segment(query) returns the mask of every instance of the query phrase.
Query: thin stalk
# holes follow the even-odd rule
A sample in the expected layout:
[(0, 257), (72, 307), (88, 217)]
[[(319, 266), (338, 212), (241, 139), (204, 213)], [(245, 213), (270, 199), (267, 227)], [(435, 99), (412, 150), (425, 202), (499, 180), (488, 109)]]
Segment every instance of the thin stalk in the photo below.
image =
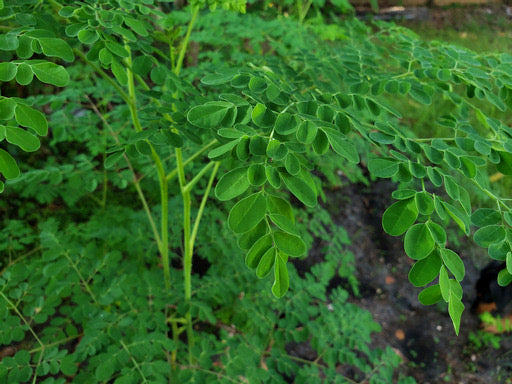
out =
[(16, 313), (18, 316), (28, 328), (30, 333), (31, 333), (34, 338), (42, 348), (43, 349), (45, 348), (45, 344), (41, 341), (33, 329), (23, 315), (18, 309), (15, 304), (14, 304), (6, 297), (2, 291), (0, 291), (0, 295), (7, 303)]
[[(164, 276), (165, 286), (168, 291), (171, 287), (171, 281), (169, 260), (168, 239), (168, 184), (166, 180), (166, 174), (161, 160), (151, 143), (148, 142), (151, 148), (151, 155), (156, 167), (158, 177), (160, 185), (161, 207), (161, 224), (160, 233), (161, 239), (160, 254), (162, 261)], [(128, 81), (128, 88), (129, 100), (128, 104), (135, 130), (138, 132), (142, 131), (142, 126), (138, 117), (136, 93), (135, 89), (133, 72), (130, 69), (132, 65), (131, 51), (128, 45), (124, 45), (130, 55), (126, 58), (128, 68), (126, 70)]]
[[(157, 229), (155, 222), (144, 194), (140, 185), (140, 181), (141, 180), (137, 179), (136, 173), (127, 155), (125, 153), (123, 156), (132, 174), (132, 181), (141, 202), (148, 218), (153, 234), (158, 246), (159, 252), (162, 252), (161, 249), (162, 246), (160, 236)], [(119, 138), (111, 126), (100, 111), (98, 109), (96, 105), (89, 99), (91, 107), (96, 114), (110, 131), (116, 143), (120, 144)]]
[(84, 62), (90, 66), (103, 78), (107, 81), (114, 87), (121, 97), (126, 103), (130, 105), (131, 103), (129, 95), (125, 91), (104, 71), (99, 66), (92, 62), (88, 60), (86, 56), (79, 50), (75, 48), (73, 49), (74, 53), (78, 55)]
[(193, 249), (199, 226), (200, 221), (204, 210), (205, 205), (211, 190), (215, 177), (220, 165), (220, 162), (216, 162), (214, 168), (212, 172), (209, 180), (204, 194), (197, 214), (194, 222), (194, 226), (192, 232), (190, 240), (190, 247)]
[(183, 63), (186, 51), (187, 51), (189, 41), (191, 33), (193, 28), (200, 8), (196, 6), (192, 8), (192, 16), (190, 22), (189, 22), (187, 31), (182, 43), (176, 65), (173, 72), (177, 75), (180, 73)]
[[(203, 147), (183, 162), (183, 166), (185, 166), (192, 162), (194, 160), (204, 152), (208, 149), (210, 148), (217, 143), (217, 139), (213, 140), (205, 146)], [(166, 175), (166, 179), (168, 182), (178, 175), (178, 168), (176, 168), (168, 174)]]
[(35, 348), (29, 351), (30, 354), (33, 354), (37, 352), (41, 351), (47, 348), (51, 348), (51, 347), (66, 343), (72, 340), (79, 338), (83, 336), (83, 332), (73, 336), (70, 336), (52, 343), (47, 344), (42, 347)]
[(189, 363), (192, 364), (192, 348), (194, 344), (192, 322), (190, 309), (191, 293), (191, 280), (192, 262), (193, 250), (190, 246), (191, 224), (191, 204), (190, 191), (186, 191), (186, 183), (183, 160), (182, 152), (180, 148), (175, 149), (180, 188), (183, 201), (183, 228), (184, 232), (183, 236), (184, 242), (184, 256), (183, 260), (185, 301), (188, 307), (185, 317), (187, 321), (186, 325), (188, 345)]
[(123, 348), (130, 357), (131, 360), (134, 365), (134, 366), (140, 375), (143, 380), (144, 383), (147, 383), (147, 380), (141, 369), (139, 365), (130, 352), (128, 348), (121, 339), (120, 342), (120, 343)]
[(96, 305), (99, 305), (94, 294), (91, 289), (89, 285), (81, 273), (77, 266), (73, 261), (67, 252), (64, 252), (64, 255), (75, 271), (87, 291), (93, 300)]
[(202, 178), (202, 176), (215, 164), (212, 162), (210, 162), (200, 170), (192, 180), (185, 185), (184, 190), (186, 192), (190, 192), (198, 181)]

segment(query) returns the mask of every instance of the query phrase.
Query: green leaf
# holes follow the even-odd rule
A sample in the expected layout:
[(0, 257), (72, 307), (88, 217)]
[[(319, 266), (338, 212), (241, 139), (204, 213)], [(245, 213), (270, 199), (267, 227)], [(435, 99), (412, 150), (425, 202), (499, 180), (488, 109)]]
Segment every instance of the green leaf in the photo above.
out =
[(109, 379), (113, 374), (115, 370), (115, 360), (107, 359), (103, 361), (96, 367), (95, 374), (95, 376), (98, 381), (105, 381)]
[(47, 134), (48, 130), (48, 125), (46, 119), (42, 113), (38, 111), (23, 104), (17, 104), (15, 110), (15, 118), (18, 124), (22, 126), (31, 128), (35, 130), (37, 134), (43, 136)]
[(16, 78), (16, 82), (21, 85), (27, 85), (31, 83), (32, 82), (34, 73), (31, 66), (25, 63), (22, 63), (18, 65), (17, 69)]
[(450, 294), (450, 284), (448, 274), (446, 269), (444, 265), (440, 267), (439, 279), (439, 283), (442, 296), (443, 300), (446, 302), (450, 301), (449, 300)]
[(144, 140), (140, 139), (142, 140), (137, 140), (135, 143), (135, 147), (138, 153), (145, 156), (150, 156), (152, 153), (152, 149), (150, 145), (147, 140)]
[(236, 155), (236, 156), (239, 160), (243, 161), (247, 161), (249, 158), (251, 154), (250, 153), (250, 138), (245, 136), (240, 139), (238, 146), (237, 144), (235, 151)]
[(132, 69), (134, 73), (139, 75), (143, 77), (147, 76), (150, 73), (153, 66), (153, 61), (150, 57), (145, 55), (142, 55), (135, 58), (132, 63)]
[(305, 144), (309, 144), (313, 143), (318, 131), (318, 128), (313, 122), (309, 121), (303, 121), (299, 126), (296, 132), (296, 137), (299, 142)]
[(15, 354), (14, 358), (17, 364), (21, 366), (29, 364), (30, 360), (30, 353), (26, 350), (22, 350), (24, 349), (20, 350)]
[(400, 189), (392, 192), (392, 197), (395, 199), (400, 200), (404, 200), (409, 199), (416, 196), (414, 195), (418, 192), (412, 189)]
[(246, 265), (252, 269), (256, 269), (262, 257), (273, 245), (272, 238), (270, 234), (266, 234), (257, 240), (252, 246), (247, 254), (245, 261)]
[(499, 156), (500, 160), (498, 164), (496, 164), (496, 167), (498, 171), (505, 175), (512, 175), (512, 154), (508, 152), (500, 151), (498, 151)]
[(269, 128), (273, 126), (276, 121), (276, 117), (274, 113), (263, 104), (259, 103), (253, 108), (251, 116), (253, 121), (255, 125), (261, 128)]
[(238, 241), (238, 245), (241, 249), (248, 250), (251, 248), (256, 241), (268, 233), (268, 226), (266, 221), (262, 219), (254, 228), (240, 236)]
[(282, 113), (277, 116), (274, 128), (277, 133), (282, 135), (286, 135), (294, 133), (298, 128), (298, 119), (293, 115), (286, 113)]
[(435, 242), (443, 248), (446, 243), (447, 239), (447, 235), (445, 229), (441, 226), (433, 222), (430, 221), (426, 223), (426, 224), (431, 233), (432, 236)]
[(427, 176), (434, 186), (439, 187), (442, 185), (443, 181), (443, 177), (437, 168), (434, 168), (429, 166), (428, 168), (427, 166)]
[(294, 176), (298, 175), (301, 169), (300, 161), (298, 160), (297, 156), (292, 153), (289, 152), (286, 156), (285, 161), (285, 165), (286, 171), (290, 174)]
[(14, 117), (15, 113), (16, 105), (17, 105), (15, 101), (11, 99), (7, 98), (2, 98), (4, 99), (0, 99), (0, 120), (10, 120)]
[(220, 146), (216, 148), (215, 148), (208, 153), (208, 158), (216, 160), (221, 158), (221, 157), (227, 153), (230, 153), (235, 146), (239, 143), (239, 140), (234, 140)]
[(223, 175), (217, 184), (215, 190), (215, 194), (218, 199), (222, 201), (230, 200), (239, 195), (243, 193), (249, 188), (250, 184), (247, 174), (248, 166), (237, 168)]
[(259, 278), (263, 278), (267, 276), (270, 272), (275, 263), (276, 258), (278, 257), (276, 248), (272, 247), (265, 252), (261, 258), (256, 269), (256, 276)]
[(67, 355), (62, 358), (60, 366), (60, 369), (63, 375), (70, 376), (75, 375), (78, 369), (77, 363), (75, 361), (75, 357), (72, 355)]
[(373, 158), (369, 159), (368, 164), (368, 169), (370, 173), (377, 177), (382, 178), (388, 178), (392, 177), (398, 173), (399, 166), (399, 162), (392, 158), (383, 158), (379, 157), (377, 158)]
[(434, 211), (434, 202), (429, 193), (428, 193), (424, 191), (416, 193), (415, 198), (415, 202), (417, 207), (420, 214), (425, 215), (431, 215)]
[(267, 145), (266, 152), (267, 157), (268, 157), (277, 161), (279, 161), (285, 158), (288, 153), (288, 150), (284, 144), (283, 144), (278, 140), (274, 139), (270, 139)]
[(290, 220), (294, 223), (295, 221), (292, 207), (288, 201), (284, 199), (277, 196), (271, 195), (267, 195), (267, 211), (272, 215), (280, 215), (284, 216)]
[(469, 159), (465, 157), (461, 157), (461, 169), (465, 176), (469, 178), (475, 178), (475, 177), (477, 173), (477, 169), (475, 163)]
[(414, 286), (419, 287), (425, 286), (437, 277), (439, 273), (442, 262), (437, 252), (432, 252), (429, 256), (423, 259), (416, 262), (412, 267), (410, 271), (408, 276), (409, 280)]
[(299, 236), (299, 233), (295, 226), (294, 222), (289, 217), (279, 214), (270, 214), (269, 216), (273, 223), (279, 228), (284, 231), (294, 235)]
[(14, 64), (10, 62), (3, 62), (1, 63), (0, 64), (0, 81), (2, 81), (6, 82), (12, 80), (16, 75), (17, 70), (17, 66)]
[(248, 231), (254, 227), (264, 218), (266, 210), (266, 198), (260, 193), (256, 193), (239, 201), (231, 210), (228, 217), (228, 225), (234, 232), (240, 234)]
[(266, 178), (271, 186), (276, 189), (280, 188), (281, 184), (281, 179), (278, 171), (272, 166), (266, 166), (265, 169)]
[(449, 309), (449, 314), (452, 320), (456, 334), (457, 336), (459, 333), (461, 317), (461, 316), (464, 310), (464, 306), (461, 300), (457, 298), (452, 294), (450, 296), (448, 311)]
[(329, 129), (325, 127), (321, 127), (322, 131), (326, 134), (329, 142), (334, 151), (341, 156), (345, 158), (350, 162), (354, 164), (358, 164), (360, 160), (359, 155), (355, 146), (351, 141), (342, 136), (342, 134), (333, 129)]
[(121, 58), (128, 58), (130, 54), (129, 53), (124, 46), (116, 42), (116, 41), (111, 40), (109, 41), (105, 41), (105, 45), (108, 50), (109, 50), (115, 55)]
[(351, 128), (351, 124), (349, 119), (346, 114), (342, 113), (337, 113), (335, 119), (335, 124), (340, 130), (343, 134), (347, 134), (350, 132)]
[(426, 258), (433, 251), (435, 247), (435, 242), (429, 229), (425, 223), (418, 223), (409, 228), (406, 233), (404, 240), (404, 248), (407, 255), (413, 259), (418, 260)]
[(429, 92), (428, 93), (425, 89), (418, 85), (419, 86), (414, 86), (409, 90), (409, 94), (417, 101), (422, 104), (429, 105), (432, 103), (432, 98)]
[(448, 195), (454, 200), (458, 200), (460, 199), (460, 195), (459, 188), (454, 178), (448, 175), (445, 175), (444, 178), (445, 188)]
[(91, 45), (95, 43), (98, 40), (99, 36), (96, 30), (90, 29), (83, 29), (78, 32), (77, 36), (80, 42), (87, 45)]
[(144, 22), (140, 20), (126, 16), (123, 16), (124, 22), (124, 23), (136, 33), (139, 35), (144, 37), (148, 36), (148, 32), (147, 30)]
[(224, 138), (231, 139), (237, 139), (241, 138), (246, 135), (245, 133), (236, 129), (226, 128), (222, 128), (217, 131), (218, 135)]
[(194, 107), (188, 112), (187, 117), (188, 121), (193, 125), (200, 128), (220, 128), (221, 123), (226, 116), (229, 110), (234, 107), (232, 103), (221, 101), (215, 101), (213, 102), (209, 102), (203, 105), (198, 106)]
[(2, 173), (6, 179), (13, 179), (19, 176), (20, 172), (18, 167), (15, 161), (9, 153), (2, 149), (0, 149), (0, 173)]
[(319, 130), (313, 142), (313, 148), (316, 154), (321, 155), (325, 154), (329, 149), (329, 142), (327, 136), (323, 131)]
[(265, 80), (259, 77), (252, 77), (249, 82), (249, 89), (254, 92), (256, 93), (260, 93), (264, 92), (267, 87), (267, 84)]
[(65, 68), (59, 65), (49, 62), (44, 62), (42, 63), (32, 64), (31, 66), (33, 71), (36, 76), (41, 82), (54, 85), (58, 87), (62, 87), (66, 86), (69, 82), (69, 75)]
[(121, 151), (113, 152), (105, 159), (104, 166), (106, 169), (110, 169), (114, 167), (117, 162), (122, 158), (125, 153), (125, 151), (123, 150)]
[(308, 183), (298, 176), (292, 176), (285, 173), (281, 173), (280, 175), (288, 190), (300, 200), (304, 204), (309, 207), (315, 207), (317, 203), (317, 196), (315, 191), (310, 187)]
[(511, 274), (506, 270), (508, 269), (502, 269), (498, 274), (497, 281), (500, 286), (504, 287), (509, 285), (512, 281), (512, 274)]
[(18, 45), (18, 39), (16, 35), (12, 34), (4, 34), (0, 35), (0, 50), (8, 51), (12, 51), (17, 49)]
[(234, 77), (232, 73), (213, 73), (207, 75), (202, 78), (201, 79), (201, 83), (208, 85), (218, 85), (227, 83), (231, 81), (233, 77)]
[(512, 252), (508, 251), (506, 255), (506, 268), (508, 273), (511, 274), (512, 274)]
[(250, 140), (249, 147), (250, 153), (257, 156), (260, 155), (264, 155), (266, 154), (266, 150), (268, 146), (268, 139), (269, 138), (258, 135), (254, 136), (252, 136)]
[(437, 284), (426, 288), (420, 292), (418, 296), (418, 300), (424, 305), (432, 305), (437, 303), (441, 300), (443, 299), (440, 288), (439, 284)]
[(42, 38), (37, 38), (37, 40), (41, 46), (44, 54), (47, 56), (60, 58), (68, 62), (74, 61), (74, 54), (71, 48), (64, 40), (57, 38), (52, 38), (40, 37)]
[(501, 241), (503, 242), (495, 243), (491, 244), (488, 248), (488, 253), (490, 257), (496, 260), (503, 261), (507, 260), (506, 259), (507, 254), (510, 250), (509, 242), (505, 241)]
[[(470, 227), (469, 216), (464, 212), (452, 205), (446, 202), (440, 202), (448, 214), (464, 232), (468, 236), (470, 232)], [(439, 215), (439, 212), (436, 205), (436, 212), (437, 210)]]
[(491, 244), (500, 242), (505, 239), (506, 235), (505, 229), (499, 225), (490, 225), (481, 228), (475, 232), (473, 238), (476, 243), (480, 246), (486, 248), (490, 246)]
[(115, 58), (113, 57), (110, 65), (111, 67), (112, 72), (114, 76), (119, 83), (119, 84), (127, 86), (128, 82), (128, 78), (125, 67)]
[(286, 254), (290, 256), (297, 257), (303, 255), (306, 251), (306, 246), (300, 237), (291, 234), (286, 232), (280, 231), (276, 231), (274, 234), (274, 238), (275, 246), (281, 251)]
[(267, 179), (267, 177), (265, 171), (265, 166), (261, 164), (254, 164), (249, 167), (248, 172), (248, 178), (251, 185), (257, 186), (261, 186), (266, 183)]
[(5, 136), (7, 141), (12, 144), (19, 146), (23, 150), (27, 152), (32, 152), (38, 150), (40, 146), (40, 142), (38, 138), (32, 134), (23, 129), (17, 127), (5, 126)]
[(274, 265), (274, 283), (272, 287), (272, 292), (275, 296), (279, 298), (285, 295), (288, 290), (289, 286), (289, 280), (288, 271), (285, 263), (279, 255), (276, 257), (276, 261)]
[(406, 200), (402, 200), (391, 205), (383, 214), (382, 223), (384, 231), (392, 236), (398, 236), (406, 232), (408, 228), (412, 226), (418, 216), (418, 211), (414, 199), (410, 199)]
[(454, 276), (457, 281), (462, 281), (464, 277), (465, 273), (465, 269), (464, 264), (460, 257), (456, 253), (451, 250), (447, 249), (441, 249), (441, 256), (443, 261), (445, 265), (450, 271)]
[(499, 224), (501, 221), (501, 214), (497, 210), (489, 208), (478, 208), (471, 216), (471, 223), (479, 227), (483, 227), (485, 226)]

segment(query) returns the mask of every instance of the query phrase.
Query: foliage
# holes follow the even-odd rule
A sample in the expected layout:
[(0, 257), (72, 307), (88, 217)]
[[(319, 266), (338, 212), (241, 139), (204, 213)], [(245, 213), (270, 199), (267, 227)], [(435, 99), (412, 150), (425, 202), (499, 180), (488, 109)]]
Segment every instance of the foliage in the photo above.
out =
[[(449, 246), (445, 227), (454, 222), (468, 237), (475, 225), (474, 241), (507, 266), (497, 278), (502, 286), (512, 282), (511, 213), (508, 198), (498, 196), (488, 181), (490, 173), (512, 174), (512, 130), (492, 113), (512, 107), (512, 55), (480, 54), (444, 43), (424, 43), (408, 30), (380, 22), (369, 26), (351, 18), (334, 27), (313, 22), (310, 27), (288, 19), (273, 21), (219, 11), (206, 17), (204, 7), (245, 11), (243, 1), (195, 2), (184, 11), (164, 12), (169, 8), (150, 0), (26, 2), (0, 2), (6, 32), (0, 36), (0, 80), (9, 86), (0, 100), (1, 171), (17, 204), (1, 208), (11, 217), (33, 219), (32, 229), (9, 220), (6, 227), (17, 232), (9, 237), (0, 293), (6, 305), (2, 310), (2, 343), (20, 348), (14, 357), (4, 358), (0, 373), (13, 382), (73, 378), (73, 382), (161, 382), (177, 376), (180, 381), (235, 380), (255, 382), (294, 376), (297, 382), (319, 380), (351, 382), (338, 372), (348, 363), (353, 379), (389, 383), (399, 359), (392, 352), (369, 349), (371, 332), (379, 330), (366, 313), (347, 303), (347, 291), (328, 288), (329, 280), (339, 268), (356, 294), (352, 256), (343, 252), (344, 232), (335, 227), (319, 238), (328, 244), (325, 260), (299, 278), (293, 262), (307, 253), (311, 242), (296, 211), (300, 205), (316, 211), (324, 180), (317, 170), (342, 172), (360, 179), (364, 168), (371, 178), (390, 178), (400, 184), (392, 195), (397, 201), (384, 212), (383, 229), (392, 236), (404, 236), (404, 251), (415, 261), (408, 278), (414, 286), (423, 288), (418, 299), (427, 306), (445, 300), (457, 334), (463, 309), (461, 281), (465, 273), (464, 262)], [(432, 123), (441, 126), (442, 136), (417, 137), (407, 123), (415, 118), (404, 104), (432, 110)], [(316, 357), (295, 359), (288, 348), (292, 342), (308, 342)], [(12, 91), (32, 83), (35, 77), (39, 88), (39, 97), (17, 98)], [(316, 237), (330, 224), (324, 213), (307, 218)], [(489, 197), (489, 205), (476, 208), (466, 185), (471, 184)], [(42, 151), (26, 156), (40, 147), (39, 137), (47, 134), (48, 122), (38, 108), (42, 108), (55, 126)], [(254, 283), (233, 244), (232, 233), (245, 254), (245, 264), (262, 282)], [(31, 199), (34, 207), (46, 207), (39, 217), (19, 203), (20, 198)], [(439, 98), (447, 102), (442, 115), (430, 105)], [(217, 41), (224, 30), (233, 38), (220, 45)], [(190, 47), (193, 42), (204, 52), (201, 57)], [(337, 156), (328, 167), (321, 164), (329, 156)], [(133, 201), (139, 199), (143, 211), (134, 210)], [(18, 162), (28, 169), (20, 179)], [(208, 203), (212, 191), (219, 203)], [(299, 13), (299, 22), (305, 19), (304, 7)], [(230, 211), (223, 215), (216, 206)]]

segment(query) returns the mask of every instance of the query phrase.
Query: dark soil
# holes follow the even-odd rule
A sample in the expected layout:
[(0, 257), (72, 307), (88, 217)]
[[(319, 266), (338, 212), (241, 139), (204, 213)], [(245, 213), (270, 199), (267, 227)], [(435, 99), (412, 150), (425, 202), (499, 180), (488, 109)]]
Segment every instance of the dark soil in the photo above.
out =
[(460, 334), (456, 336), (445, 304), (427, 307), (420, 304), (417, 298), (420, 289), (410, 285), (407, 276), (413, 261), (404, 254), (402, 239), (389, 236), (382, 231), (381, 218), (384, 211), (392, 202), (390, 196), (395, 187), (390, 181), (378, 181), (369, 186), (354, 184), (328, 192), (328, 208), (335, 222), (347, 230), (352, 240), (350, 249), (355, 255), (357, 266), (357, 277), (360, 283), (361, 297), (352, 299), (354, 303), (370, 311), (382, 328), (382, 332), (374, 336), (374, 346), (379, 347), (391, 346), (403, 359), (403, 372), (415, 378), (418, 383), (462, 383), (466, 384), (512, 383), (512, 337), (508, 335), (499, 335), (500, 349), (485, 345), (478, 348), (469, 338), (470, 334), (478, 334), (480, 325), (479, 316), (470, 308), (475, 307), (477, 296), (475, 287), (483, 268), (490, 260), (483, 249), (479, 249), (469, 240), (461, 239), (460, 244), (448, 243), (448, 247), (459, 253), (465, 262), (466, 276), (463, 282), (465, 311), (462, 320)]

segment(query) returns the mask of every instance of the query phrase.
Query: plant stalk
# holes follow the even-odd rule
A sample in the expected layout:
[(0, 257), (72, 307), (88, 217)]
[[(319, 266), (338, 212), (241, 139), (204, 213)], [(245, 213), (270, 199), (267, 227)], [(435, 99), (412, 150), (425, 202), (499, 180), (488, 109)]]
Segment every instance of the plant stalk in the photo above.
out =
[[(161, 208), (161, 238), (160, 249), (159, 249), (163, 267), (165, 286), (168, 291), (171, 287), (170, 265), (169, 260), (168, 237), (168, 184), (166, 178), (166, 174), (161, 160), (151, 143), (148, 142), (151, 148), (151, 155), (156, 167), (158, 177), (160, 186)], [(129, 46), (125, 44), (125, 48), (129, 51), (129, 55), (126, 59), (128, 66), (126, 70), (128, 81), (129, 100), (128, 104), (135, 130), (139, 132), (143, 130), (138, 117), (136, 93), (135, 89), (133, 72), (130, 69), (132, 65), (131, 52)]]
[(180, 73), (183, 63), (186, 51), (187, 51), (189, 41), (190, 37), (192, 31), (199, 12), (199, 7), (196, 6), (192, 8), (192, 16), (190, 22), (189, 22), (187, 31), (182, 43), (175, 67), (174, 68), (174, 72), (177, 76)]

